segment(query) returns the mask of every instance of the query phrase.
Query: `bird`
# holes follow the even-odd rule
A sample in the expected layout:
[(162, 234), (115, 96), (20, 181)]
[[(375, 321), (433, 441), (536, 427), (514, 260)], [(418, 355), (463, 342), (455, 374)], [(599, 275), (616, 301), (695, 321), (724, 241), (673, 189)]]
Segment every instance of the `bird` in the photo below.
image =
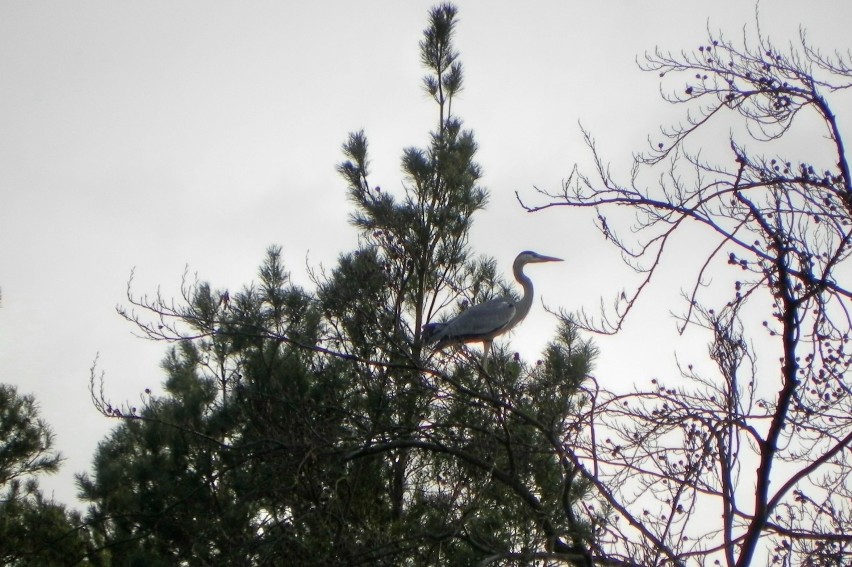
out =
[(519, 300), (509, 297), (496, 298), (470, 307), (449, 321), (427, 323), (422, 328), (422, 338), (427, 344), (434, 343), (434, 350), (438, 351), (448, 346), (466, 343), (483, 342), (482, 367), (487, 370), (487, 361), (494, 338), (507, 332), (523, 320), (531, 309), (534, 293), (532, 281), (523, 272), (525, 265), (533, 263), (564, 261), (560, 258), (542, 255), (531, 251), (523, 251), (515, 259), (513, 265), (513, 276), (522, 285), (523, 295)]

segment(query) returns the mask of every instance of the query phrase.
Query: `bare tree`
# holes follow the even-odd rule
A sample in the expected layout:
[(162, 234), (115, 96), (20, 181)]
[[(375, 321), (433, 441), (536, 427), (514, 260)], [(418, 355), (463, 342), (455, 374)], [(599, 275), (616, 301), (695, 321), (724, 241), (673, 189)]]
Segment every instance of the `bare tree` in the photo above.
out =
[[(708, 30), (707, 42), (690, 51), (646, 53), (639, 66), (660, 76), (665, 101), (688, 108), (681, 123), (664, 129), (634, 161), (627, 182), (616, 180), (588, 130), (583, 132), (597, 168), (592, 174), (576, 169), (558, 191), (537, 190), (539, 202), (521, 201), (529, 212), (559, 206), (592, 208), (602, 235), (620, 251), (627, 265), (640, 274), (639, 283), (596, 316), (583, 312), (567, 315), (589, 331), (616, 334), (657, 273), (666, 254), (700, 231), (709, 251), (686, 281), (679, 331), (698, 326), (710, 334), (709, 356), (717, 370), (709, 375), (679, 364), (680, 380), (672, 384), (654, 380), (650, 387), (622, 395), (597, 387), (593, 379), (564, 448), (566, 456), (596, 489), (597, 501), (586, 502), (588, 518), (598, 518), (602, 507), (608, 520), (596, 526), (597, 555), (627, 559), (646, 565), (848, 565), (852, 560), (852, 399), (848, 372), (852, 359), (847, 342), (852, 334), (852, 285), (848, 284), (852, 210), (852, 180), (840, 126), (830, 104), (852, 85), (852, 53), (817, 51), (802, 31), (798, 43), (781, 50), (762, 34), (759, 26), (740, 43)], [(731, 132), (722, 146), (716, 149), (720, 125)], [(619, 209), (633, 212), (629, 225)]]

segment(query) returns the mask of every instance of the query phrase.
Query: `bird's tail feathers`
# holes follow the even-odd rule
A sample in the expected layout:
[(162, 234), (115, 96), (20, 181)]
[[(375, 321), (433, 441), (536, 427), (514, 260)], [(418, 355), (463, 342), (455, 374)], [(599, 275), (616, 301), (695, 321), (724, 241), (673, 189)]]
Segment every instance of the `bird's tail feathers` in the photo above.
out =
[(433, 343), (438, 341), (441, 337), (440, 335), (446, 325), (445, 323), (431, 322), (422, 326), (422, 338), (425, 343)]

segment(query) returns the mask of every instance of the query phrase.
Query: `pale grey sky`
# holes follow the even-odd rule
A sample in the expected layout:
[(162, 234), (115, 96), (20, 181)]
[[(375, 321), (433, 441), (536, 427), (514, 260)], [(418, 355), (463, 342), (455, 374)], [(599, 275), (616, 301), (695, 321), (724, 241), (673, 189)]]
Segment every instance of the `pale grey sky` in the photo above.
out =
[[(87, 470), (96, 445), (115, 423), (101, 417), (91, 406), (87, 389), (89, 368), (98, 352), (112, 399), (133, 401), (146, 386), (156, 390), (164, 376), (158, 365), (166, 346), (136, 339), (113, 307), (122, 303), (130, 270), (136, 266), (135, 290), (176, 296), (185, 265), (217, 287), (237, 288), (253, 279), (268, 244), (280, 244), (295, 281), (309, 287), (304, 264), (332, 266), (338, 254), (355, 247), (344, 183), (333, 170), (348, 132), (364, 127), (370, 139), (374, 181), (390, 192), (400, 187), (399, 158), (403, 147), (425, 144), (436, 113), (420, 87), (418, 44), (432, 2), (387, 0), (363, 2), (84, 1), (80, 2), (0, 0), (0, 379), (36, 396), (67, 460), (60, 474), (42, 482), (62, 502), (74, 503), (73, 473)], [(518, 251), (528, 249), (566, 258), (566, 263), (530, 268), (540, 298), (553, 307), (594, 309), (601, 294), (614, 295), (631, 277), (592, 227), (592, 211), (557, 210), (530, 216), (519, 209), (513, 191), (532, 196), (532, 185), (555, 188), (576, 163), (589, 160), (576, 122), (592, 129), (605, 153), (626, 170), (631, 154), (678, 112), (659, 100), (656, 76), (638, 71), (634, 57), (656, 46), (688, 50), (704, 42), (706, 25), (734, 36), (753, 22), (754, 4), (737, 0), (617, 2), (459, 0), (457, 43), (466, 71), (466, 87), (455, 108), (476, 134), (491, 204), (476, 218), (471, 245), (507, 266)], [(639, 308), (622, 338), (603, 341), (597, 376), (603, 380), (640, 380), (652, 372), (673, 372), (674, 349), (704, 351), (704, 336), (692, 335), (677, 343), (665, 301), (674, 296), (683, 282), (665, 280)], [(795, 39), (801, 23), (819, 47), (847, 50), (852, 6), (842, 1), (803, 3), (789, 0), (763, 3), (763, 31), (780, 43)], [(530, 359), (544, 346), (555, 323), (536, 303), (530, 318), (513, 334), (513, 345)]]

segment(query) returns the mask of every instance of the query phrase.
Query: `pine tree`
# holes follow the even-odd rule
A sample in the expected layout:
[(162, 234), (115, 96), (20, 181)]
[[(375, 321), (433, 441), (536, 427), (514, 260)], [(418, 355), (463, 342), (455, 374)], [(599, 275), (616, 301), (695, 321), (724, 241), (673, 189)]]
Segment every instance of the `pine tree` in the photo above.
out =
[[(215, 292), (204, 282), (185, 287), (185, 305), (174, 309), (161, 300), (146, 306), (163, 316), (157, 323), (140, 323), (144, 331), (161, 338), (170, 333), (181, 338), (164, 360), (166, 396), (146, 395), (143, 408), (113, 406), (92, 389), (103, 414), (125, 419), (98, 448), (91, 477), (83, 474), (79, 479), (83, 498), (93, 503), (89, 519), (100, 527), (119, 564), (173, 563), (183, 561), (213, 564), (263, 564), (271, 549), (296, 558), (290, 515), (310, 506), (311, 495), (292, 490), (312, 449), (313, 435), (321, 435), (321, 418), (313, 419), (312, 408), (328, 393), (327, 386), (312, 377), (310, 343), (318, 319), (303, 291), (291, 284), (280, 260), (280, 249), (271, 248), (261, 269), (259, 286), (249, 286), (231, 298), (227, 291)], [(267, 545), (266, 541), (285, 543), (283, 548)]]
[(506, 289), (491, 259), (473, 257), (467, 238), (473, 217), (487, 203), (473, 137), (453, 111), (463, 84), (463, 70), (453, 43), (457, 10), (446, 4), (434, 8), (420, 45), (425, 87), (437, 107), (436, 127), (425, 147), (403, 150), (401, 193), (383, 190), (370, 181), (367, 136), (353, 132), (343, 145), (344, 160), (337, 168), (346, 181), (361, 245), (342, 256), (329, 274), (314, 273), (315, 294), (290, 283), (277, 248), (270, 249), (260, 271), (260, 282), (233, 294), (201, 282), (185, 286), (183, 302), (129, 298), (138, 311), (121, 311), (149, 337), (178, 343), (165, 358), (166, 396), (147, 395), (141, 409), (110, 404), (91, 384), (102, 413), (124, 420), (98, 450), (92, 475), (79, 478), (85, 498), (93, 503), (89, 519), (100, 527), (117, 562), (265, 564), (286, 560), (296, 564), (465, 565), (484, 560), (521, 564), (548, 557), (566, 562), (585, 561), (591, 526), (575, 521), (572, 506), (585, 490), (559, 452), (579, 384), (588, 372), (596, 351), (566, 324), (539, 363), (530, 365), (498, 348), (495, 370), (486, 373), (465, 352), (440, 354), (422, 345), (421, 325)]
[[(366, 134), (352, 133), (343, 147), (346, 160), (337, 168), (348, 182), (350, 199), (357, 205), (352, 221), (360, 229), (362, 248), (344, 258), (330, 280), (321, 287), (320, 298), (332, 316), (333, 340), (348, 353), (373, 361), (358, 367), (357, 379), (366, 419), (355, 456), (374, 459), (386, 480), (387, 517), (411, 535), (419, 533), (422, 540), (436, 543), (422, 554), (425, 561), (456, 561), (465, 565), (475, 557), (519, 553), (524, 549), (544, 548), (564, 534), (566, 517), (557, 498), (551, 511), (535, 495), (564, 489), (566, 468), (555, 459), (557, 414), (547, 426), (534, 419), (520, 419), (506, 406), (531, 412), (537, 419), (544, 407), (564, 404), (566, 399), (540, 387), (543, 380), (568, 382), (567, 395), (584, 375), (595, 352), (572, 335), (559, 344), (577, 348), (572, 357), (561, 356), (560, 346), (553, 345), (549, 365), (531, 369), (520, 363), (504, 364), (495, 376), (485, 376), (468, 363), (447, 365), (423, 348), (420, 325), (456, 305), (483, 301), (507, 285), (496, 277), (494, 260), (472, 257), (467, 241), (473, 214), (484, 207), (488, 193), (477, 184), (481, 170), (475, 162), (476, 141), (451, 109), (463, 85), (463, 69), (453, 43), (457, 10), (446, 4), (433, 9), (421, 45), (421, 59), (428, 71), (423, 84), (437, 106), (438, 119), (428, 147), (405, 149), (402, 160), (403, 194), (398, 196), (370, 184)], [(576, 366), (557, 379), (554, 369)], [(541, 407), (527, 405), (533, 391)], [(422, 372), (422, 365), (442, 371)], [(563, 522), (543, 518), (551, 514)], [(517, 470), (522, 461), (526, 471)]]
[(96, 545), (91, 533), (83, 524), (79, 514), (69, 511), (62, 505), (43, 496), (37, 480), (40, 475), (56, 473), (63, 458), (53, 448), (54, 437), (49, 425), (40, 418), (37, 405), (32, 395), (19, 395), (14, 385), (0, 384), (0, 564), (11, 566), (38, 566), (76, 564), (93, 565), (102, 564), (102, 557), (91, 553)]

